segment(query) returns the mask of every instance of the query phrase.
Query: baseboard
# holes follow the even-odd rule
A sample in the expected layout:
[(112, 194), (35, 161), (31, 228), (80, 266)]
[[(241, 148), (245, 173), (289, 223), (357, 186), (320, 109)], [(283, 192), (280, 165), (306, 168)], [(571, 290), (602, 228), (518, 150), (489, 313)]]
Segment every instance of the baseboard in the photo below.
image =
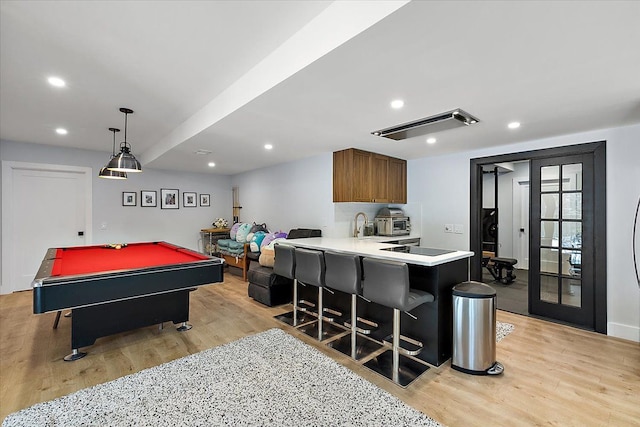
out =
[(640, 342), (640, 327), (616, 323), (612, 322), (608, 322), (607, 329), (607, 335), (628, 340), (638, 342)]

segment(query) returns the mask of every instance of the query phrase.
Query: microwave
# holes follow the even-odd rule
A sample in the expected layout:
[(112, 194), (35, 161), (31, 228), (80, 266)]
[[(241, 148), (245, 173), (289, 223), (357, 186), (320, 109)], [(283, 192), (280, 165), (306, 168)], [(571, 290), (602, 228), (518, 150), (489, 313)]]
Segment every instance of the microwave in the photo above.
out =
[(376, 217), (375, 220), (377, 235), (382, 236), (387, 236), (410, 235), (410, 217)]

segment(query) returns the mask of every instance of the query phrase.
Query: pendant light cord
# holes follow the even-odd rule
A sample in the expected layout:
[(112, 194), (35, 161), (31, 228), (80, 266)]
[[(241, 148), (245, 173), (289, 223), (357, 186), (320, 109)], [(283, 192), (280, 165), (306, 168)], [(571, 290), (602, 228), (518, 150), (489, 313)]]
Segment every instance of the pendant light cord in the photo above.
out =
[(133, 112), (133, 110), (123, 107), (119, 109), (125, 116), (124, 138), (124, 140), (120, 145), (121, 149), (127, 149), (127, 153), (130, 150), (131, 146), (127, 141), (128, 116), (128, 114), (134, 113)]
[(113, 133), (112, 157), (111, 155), (112, 160), (116, 155), (115, 148), (116, 150), (116, 133), (121, 131), (120, 130), (120, 129), (110, 127), (110, 128), (107, 129)]
[(128, 114), (129, 113), (125, 112), (125, 122), (124, 137), (124, 141), (126, 147), (127, 141), (127, 120)]

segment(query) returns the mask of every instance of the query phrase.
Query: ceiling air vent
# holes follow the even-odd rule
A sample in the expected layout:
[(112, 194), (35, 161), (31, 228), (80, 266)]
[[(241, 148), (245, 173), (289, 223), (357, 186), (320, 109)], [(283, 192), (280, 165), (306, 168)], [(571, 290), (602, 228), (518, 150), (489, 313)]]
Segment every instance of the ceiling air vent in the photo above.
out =
[(387, 138), (395, 140), (400, 140), (425, 135), (456, 128), (471, 125), (479, 122), (479, 120), (459, 108), (451, 111), (392, 127), (372, 132), (373, 135)]

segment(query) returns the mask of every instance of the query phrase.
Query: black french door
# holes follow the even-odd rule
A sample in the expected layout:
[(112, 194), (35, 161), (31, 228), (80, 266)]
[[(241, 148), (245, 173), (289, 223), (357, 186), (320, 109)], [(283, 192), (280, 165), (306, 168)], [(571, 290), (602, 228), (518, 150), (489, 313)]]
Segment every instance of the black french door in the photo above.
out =
[(595, 289), (594, 263), (595, 259), (594, 242), (594, 177), (593, 154), (585, 154), (532, 160), (530, 172), (530, 224), (529, 313), (563, 321), (593, 329), (595, 325), (594, 305)]
[(471, 159), (470, 184), (470, 248), (475, 254), (470, 263), (472, 280), (482, 281), (482, 220), (483, 168), (498, 163), (530, 160), (530, 182), (528, 306), (530, 314), (569, 323), (603, 333), (607, 332), (607, 266), (606, 223), (606, 141), (557, 147)]

